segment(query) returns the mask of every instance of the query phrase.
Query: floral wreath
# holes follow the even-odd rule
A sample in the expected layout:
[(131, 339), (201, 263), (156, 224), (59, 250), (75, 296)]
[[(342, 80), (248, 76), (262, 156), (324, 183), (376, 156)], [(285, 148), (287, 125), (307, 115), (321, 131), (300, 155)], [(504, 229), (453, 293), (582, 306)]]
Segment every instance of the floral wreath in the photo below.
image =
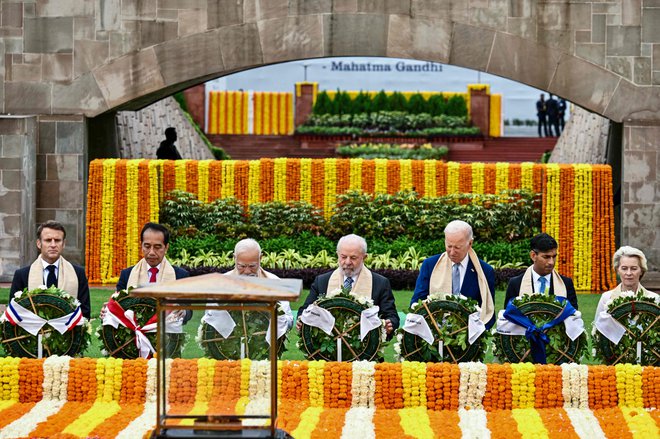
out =
[[(236, 360), (241, 359), (241, 352), (245, 358), (253, 360), (269, 360), (270, 346), (266, 339), (267, 332), (270, 322), (270, 313), (266, 311), (232, 310), (228, 312), (236, 325), (230, 335), (225, 339), (212, 325), (201, 321), (196, 339), (206, 356), (218, 360)], [(277, 339), (277, 356), (279, 359), (286, 350), (287, 335), (285, 334)], [(276, 315), (281, 316), (286, 314), (278, 302)]]
[[(101, 324), (96, 330), (96, 336), (101, 342), (103, 346), (101, 353), (107, 356), (126, 359), (135, 359), (140, 357), (140, 352), (136, 344), (136, 335), (135, 331), (120, 325), (116, 328), (111, 325)], [(129, 295), (133, 288), (129, 286), (128, 290), (123, 290), (113, 293), (111, 297), (125, 311), (133, 311), (135, 323), (142, 327), (151, 321), (156, 322), (157, 303), (155, 299), (142, 297), (134, 297)], [(171, 358), (180, 358), (186, 339), (186, 333), (167, 333), (166, 357)], [(155, 329), (151, 332), (145, 332), (144, 334), (154, 349), (157, 345), (157, 333)]]
[[(586, 354), (588, 349), (587, 334), (583, 331), (574, 341), (567, 335), (563, 323), (542, 331), (549, 341), (545, 346), (546, 364), (578, 363)], [(515, 297), (512, 302), (536, 327), (540, 328), (552, 321), (563, 312), (564, 306), (555, 296), (540, 294), (532, 294)], [(532, 350), (530, 341), (524, 335), (512, 335), (500, 333), (493, 327), (494, 340), (493, 347), (493, 354), (501, 361), (506, 361), (511, 363), (532, 362)]]
[(308, 360), (315, 360), (338, 361), (337, 340), (341, 340), (342, 350), (342, 360), (347, 362), (361, 360), (371, 361), (383, 358), (384, 345), (387, 338), (384, 321), (377, 330), (371, 330), (361, 342), (360, 337), (360, 323), (362, 311), (373, 307), (373, 299), (353, 294), (349, 289), (341, 287), (316, 300), (316, 305), (330, 312), (335, 319), (333, 330), (333, 335), (326, 334), (322, 329), (302, 323), (301, 334), (297, 344)]
[[(434, 341), (431, 345), (420, 336), (406, 331), (402, 327), (398, 331), (394, 348), (400, 360), (427, 362), (450, 362), (454, 363), (476, 361), (483, 361), (491, 336), (489, 332), (485, 331), (470, 345), (468, 339), (468, 333), (469, 315), (480, 311), (477, 301), (463, 296), (432, 294), (425, 299), (413, 304), (409, 311), (422, 316), (430, 328)], [(439, 341), (442, 341), (442, 355), (439, 349)]]
[[(91, 337), (91, 324), (82, 314), (79, 301), (63, 290), (53, 286), (48, 288), (42, 286), (31, 291), (27, 290), (16, 292), (13, 299), (9, 304), (4, 314), (0, 319), (2, 344), (8, 356), (37, 358), (38, 354), (38, 339), (41, 338), (42, 350), (42, 357), (57, 355), (62, 356), (74, 356), (82, 354), (89, 345)], [(27, 323), (32, 323), (31, 328), (29, 333)]]
[(593, 327), (592, 333), (595, 350), (595, 357), (605, 363), (611, 365), (621, 363), (637, 363), (637, 343), (641, 341), (641, 365), (660, 366), (660, 360), (660, 315), (660, 295), (654, 298), (645, 296), (642, 291), (635, 292), (625, 291), (617, 298), (609, 300), (606, 304), (606, 311), (625, 329), (625, 333), (617, 344), (611, 341)]

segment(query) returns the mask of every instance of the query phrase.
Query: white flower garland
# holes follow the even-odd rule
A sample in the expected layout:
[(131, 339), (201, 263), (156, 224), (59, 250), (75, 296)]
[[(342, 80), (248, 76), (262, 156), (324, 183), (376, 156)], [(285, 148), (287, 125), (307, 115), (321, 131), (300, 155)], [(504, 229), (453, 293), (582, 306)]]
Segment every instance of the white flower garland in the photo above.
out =
[[(271, 402), (269, 397), (260, 397), (262, 398), (251, 399), (245, 408), (245, 415), (255, 415), (268, 416), (270, 413), (270, 402)], [(241, 423), (245, 426), (266, 426), (270, 425), (270, 421), (267, 419), (243, 419)]]
[(257, 361), (252, 361), (250, 368), (249, 395), (250, 401), (265, 398), (270, 398), (270, 361), (266, 360), (259, 360)]
[(565, 408), (574, 408), (587, 409), (589, 406), (588, 391), (588, 366), (572, 363), (565, 363), (561, 365), (562, 371), (562, 392)]
[(582, 409), (567, 407), (565, 410), (576, 432), (579, 437), (599, 439), (605, 439), (606, 437), (600, 426), (599, 422), (590, 409)]
[(0, 438), (4, 439), (9, 438), (26, 437), (42, 422), (46, 421), (48, 417), (57, 413), (67, 401), (55, 401), (43, 399), (35, 404), (29, 412), (11, 423), (0, 430)]
[(351, 439), (355, 438), (366, 439), (375, 439), (375, 427), (373, 423), (373, 419), (375, 408), (371, 407), (356, 407), (348, 410), (345, 416), (345, 420), (341, 435), (341, 439)]
[(352, 363), (352, 385), (351, 389), (352, 393), (352, 407), (358, 407), (371, 408), (375, 407), (375, 389), (376, 385), (375, 380), (375, 363), (367, 361), (356, 361)]
[(458, 411), (459, 417), (459, 428), (461, 429), (463, 438), (473, 438), (488, 439), (491, 437), (491, 433), (487, 426), (487, 420), (486, 411), (481, 409), (473, 410), (466, 410), (460, 407)]
[(487, 366), (479, 362), (469, 362), (465, 363), (459, 363), (460, 376), (459, 393), (459, 408), (483, 409), (483, 399), (486, 393), (487, 379)]
[(131, 439), (144, 437), (148, 431), (154, 429), (157, 411), (157, 406), (155, 402), (146, 402), (143, 413), (132, 421), (128, 426), (117, 435), (115, 439)]
[(43, 366), (44, 380), (42, 385), (43, 391), (42, 399), (47, 400), (53, 400), (66, 401), (67, 397), (69, 374), (69, 363), (72, 357), (64, 356), (52, 356), (45, 359)]
[[(147, 375), (145, 389), (145, 400), (148, 402), (157, 402), (157, 358), (150, 358), (147, 363)], [(170, 377), (169, 376), (169, 372), (171, 367), (171, 360), (168, 360), (169, 367), (166, 376)]]

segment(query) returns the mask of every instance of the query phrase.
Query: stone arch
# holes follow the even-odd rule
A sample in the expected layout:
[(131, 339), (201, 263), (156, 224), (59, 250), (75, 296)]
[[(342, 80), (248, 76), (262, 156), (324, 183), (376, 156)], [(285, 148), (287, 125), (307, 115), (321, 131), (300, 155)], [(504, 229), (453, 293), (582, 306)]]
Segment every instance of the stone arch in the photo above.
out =
[(238, 71), (273, 63), (310, 58), (337, 56), (381, 56), (420, 59), (471, 68), (507, 78), (553, 93), (594, 112), (619, 122), (626, 118), (653, 119), (660, 108), (660, 88), (638, 86), (610, 69), (596, 64), (558, 47), (551, 47), (538, 39), (516, 35), (485, 24), (469, 24), (471, 16), (462, 20), (452, 16), (390, 13), (380, 11), (348, 13), (308, 14), (290, 8), (288, 16), (250, 21), (245, 18), (207, 31), (204, 27), (186, 36), (168, 40), (108, 59), (67, 84), (53, 84), (51, 114), (82, 114), (91, 117), (116, 108), (139, 107), (193, 84)]

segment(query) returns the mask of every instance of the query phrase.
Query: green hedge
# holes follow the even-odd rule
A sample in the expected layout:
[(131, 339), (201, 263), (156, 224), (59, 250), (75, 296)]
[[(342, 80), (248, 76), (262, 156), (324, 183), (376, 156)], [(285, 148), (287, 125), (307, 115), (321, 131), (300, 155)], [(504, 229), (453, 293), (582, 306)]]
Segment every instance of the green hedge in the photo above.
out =
[(381, 144), (370, 143), (366, 144), (353, 144), (340, 146), (335, 150), (339, 157), (371, 159), (377, 158), (394, 159), (413, 159), (415, 160), (442, 159), (446, 157), (448, 153), (448, 148), (444, 146), (435, 147), (429, 143), (420, 145), (412, 144)]
[(318, 93), (313, 110), (313, 114), (350, 114), (369, 113), (379, 111), (399, 111), (414, 114), (427, 113), (433, 116), (445, 115), (454, 116), (467, 116), (467, 104), (464, 97), (460, 95), (456, 95), (446, 98), (440, 94), (434, 94), (427, 99), (420, 93), (412, 94), (408, 100), (401, 92), (394, 92), (389, 95), (382, 90), (374, 95), (362, 91), (352, 99), (347, 92), (338, 90), (332, 98), (325, 90)]

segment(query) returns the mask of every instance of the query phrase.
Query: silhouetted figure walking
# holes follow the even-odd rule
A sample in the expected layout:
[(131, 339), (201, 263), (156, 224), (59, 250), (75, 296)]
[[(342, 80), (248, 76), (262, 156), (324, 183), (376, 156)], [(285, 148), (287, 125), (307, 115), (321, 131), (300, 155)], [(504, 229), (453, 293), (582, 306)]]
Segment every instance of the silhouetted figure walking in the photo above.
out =
[(166, 139), (161, 143), (157, 151), (157, 159), (174, 160), (178, 160), (182, 158), (176, 147), (174, 143), (177, 139), (177, 134), (176, 129), (172, 127), (168, 127), (165, 131), (165, 135)]
[[(547, 105), (544, 99), (544, 94), (540, 94), (540, 100), (536, 103), (538, 122), (538, 137), (548, 137), (547, 114)], [(543, 131), (541, 130), (543, 126)]]

